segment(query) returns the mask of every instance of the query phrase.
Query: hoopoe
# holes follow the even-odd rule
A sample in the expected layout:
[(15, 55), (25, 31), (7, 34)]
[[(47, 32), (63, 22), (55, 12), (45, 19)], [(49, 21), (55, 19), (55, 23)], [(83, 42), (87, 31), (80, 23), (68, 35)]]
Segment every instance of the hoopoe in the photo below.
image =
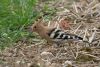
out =
[(40, 20), (38, 21), (31, 26), (33, 32), (35, 32), (39, 34), (42, 38), (47, 40), (48, 43), (56, 43), (58, 45), (62, 43), (65, 43), (67, 41), (74, 40), (83, 41), (83, 38), (79, 36), (72, 34), (67, 33), (62, 30), (58, 28), (45, 26), (44, 23)]

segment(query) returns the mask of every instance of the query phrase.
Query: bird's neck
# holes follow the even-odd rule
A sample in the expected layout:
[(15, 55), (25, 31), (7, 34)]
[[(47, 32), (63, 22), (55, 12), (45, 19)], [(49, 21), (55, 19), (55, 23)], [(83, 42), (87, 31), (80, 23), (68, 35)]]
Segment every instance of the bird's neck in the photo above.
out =
[(47, 29), (46, 27), (42, 26), (41, 25), (38, 31), (37, 29), (38, 34), (42, 34), (46, 33)]

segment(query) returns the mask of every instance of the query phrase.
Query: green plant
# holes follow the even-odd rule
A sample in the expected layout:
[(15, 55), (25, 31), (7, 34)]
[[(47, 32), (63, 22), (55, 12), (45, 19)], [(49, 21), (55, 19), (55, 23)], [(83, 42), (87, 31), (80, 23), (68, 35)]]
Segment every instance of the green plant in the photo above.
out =
[(32, 23), (33, 20), (35, 20), (35, 16), (36, 17), (38, 13), (34, 10), (34, 12), (33, 14), (33, 9), (34, 9), (36, 4), (37, 4), (37, 0), (0, 0), (0, 49), (4, 49), (6, 47), (11, 45), (15, 42), (22, 38), (23, 37), (28, 36), (29, 33), (24, 29), (25, 27)]
[(38, 0), (1, 0), (0, 3), (0, 50), (4, 49), (4, 48), (12, 45), (16, 42), (24, 38), (25, 38), (29, 37), (31, 33), (29, 32), (25, 29), (27, 26), (32, 24), (34, 20), (35, 21), (39, 16), (41, 16), (44, 14), (48, 14), (43, 17), (46, 19), (51, 19), (52, 17), (55, 13), (56, 12), (54, 8), (48, 6), (48, 4), (45, 4), (42, 9), (42, 11), (38, 11), (39, 7), (37, 10), (35, 6), (38, 4)]

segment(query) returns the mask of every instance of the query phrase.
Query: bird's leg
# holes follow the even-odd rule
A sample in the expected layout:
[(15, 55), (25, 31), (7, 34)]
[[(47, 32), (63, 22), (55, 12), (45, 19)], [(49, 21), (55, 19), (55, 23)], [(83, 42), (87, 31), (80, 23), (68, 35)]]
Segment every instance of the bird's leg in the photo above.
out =
[(47, 45), (50, 45), (53, 44), (48, 41), (47, 42)]
[(68, 42), (68, 46), (72, 46), (72, 43), (74, 42), (70, 41)]
[(58, 42), (56, 43), (57, 47), (64, 47), (64, 43), (60, 43)]

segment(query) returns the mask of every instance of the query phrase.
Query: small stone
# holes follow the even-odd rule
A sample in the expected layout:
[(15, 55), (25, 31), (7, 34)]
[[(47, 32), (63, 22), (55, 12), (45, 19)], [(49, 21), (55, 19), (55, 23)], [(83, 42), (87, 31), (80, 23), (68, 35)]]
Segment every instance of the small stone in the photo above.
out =
[(63, 65), (63, 67), (73, 67), (72, 62), (70, 61), (65, 61)]
[(41, 55), (42, 59), (45, 60), (50, 60), (55, 56), (50, 52), (42, 52)]
[(16, 61), (17, 65), (18, 64), (22, 61)]

